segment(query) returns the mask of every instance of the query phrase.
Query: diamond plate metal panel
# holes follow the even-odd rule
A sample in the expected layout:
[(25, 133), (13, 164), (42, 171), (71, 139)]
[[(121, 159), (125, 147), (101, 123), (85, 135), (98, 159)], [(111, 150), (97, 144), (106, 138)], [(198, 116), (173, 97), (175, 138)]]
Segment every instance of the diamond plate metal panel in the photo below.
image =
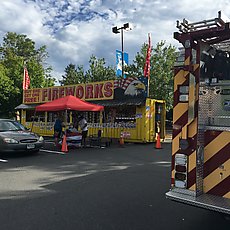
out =
[(230, 199), (225, 198), (217, 196), (210, 195), (208, 194), (202, 194), (202, 195), (197, 197), (186, 194), (180, 193), (173, 189), (172, 190), (166, 193), (166, 198), (191, 205), (204, 208), (215, 211), (227, 214), (230, 214)]
[(196, 196), (198, 196), (202, 194), (203, 194), (203, 173), (204, 157), (204, 149), (203, 145), (199, 145), (201, 146), (198, 146), (196, 160)]
[(227, 81), (227, 83), (216, 84), (210, 85), (202, 85), (200, 86), (199, 95), (199, 125), (208, 126), (226, 127), (230, 127), (230, 121), (229, 123), (230, 115), (230, 85)]
[(199, 125), (203, 126), (210, 125), (211, 109), (211, 103), (210, 103), (212, 100), (212, 92), (208, 86), (200, 86), (199, 93), (199, 98), (198, 115)]
[(212, 101), (210, 101), (211, 107), (210, 115), (211, 119), (210, 118), (211, 122), (210, 125), (221, 127), (230, 127), (230, 121), (229, 123), (230, 115), (230, 103), (229, 106), (225, 106), (225, 102), (226, 102), (230, 101), (230, 86), (226, 85), (221, 85), (219, 86), (211, 86), (212, 96)]

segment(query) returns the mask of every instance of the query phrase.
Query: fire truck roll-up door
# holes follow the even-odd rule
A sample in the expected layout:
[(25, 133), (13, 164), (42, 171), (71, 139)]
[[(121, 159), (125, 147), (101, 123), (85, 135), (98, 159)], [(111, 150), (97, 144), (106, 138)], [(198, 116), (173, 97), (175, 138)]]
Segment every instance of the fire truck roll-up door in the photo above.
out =
[(177, 22), (177, 27), (180, 32), (174, 33), (174, 37), (184, 46), (184, 62), (175, 67), (174, 88), (173, 134), (172, 149), (172, 164), (171, 187), (170, 191), (166, 193), (166, 197), (172, 200), (212, 210), (229, 215), (230, 213), (230, 24), (221, 19), (221, 12), (218, 12), (218, 18), (192, 23), (184, 19), (181, 23)]

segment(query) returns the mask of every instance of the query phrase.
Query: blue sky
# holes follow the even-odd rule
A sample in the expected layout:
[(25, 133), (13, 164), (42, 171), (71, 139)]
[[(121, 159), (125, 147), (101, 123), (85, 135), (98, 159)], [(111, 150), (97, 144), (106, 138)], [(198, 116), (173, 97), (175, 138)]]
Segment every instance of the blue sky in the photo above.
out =
[(226, 14), (230, 11), (230, 0), (194, 0), (192, 1), (182, 0), (98, 0), (1, 0), (0, 15), (0, 41), (7, 31), (25, 34), (35, 42), (37, 46), (46, 45), (49, 56), (48, 63), (53, 67), (53, 71), (52, 75), (58, 79), (64, 74), (64, 69), (68, 64), (83, 65), (87, 70), (89, 58), (92, 54), (99, 58), (105, 58), (107, 65), (115, 66), (116, 62), (115, 57), (116, 49), (121, 49), (121, 38), (119, 34), (112, 34), (112, 26), (121, 26), (125, 23), (130, 22), (133, 26), (133, 30), (124, 33), (124, 51), (129, 53), (129, 62), (131, 63), (143, 43), (148, 41), (148, 33), (151, 33), (153, 46), (159, 41), (164, 40), (169, 44), (180, 46), (173, 38), (173, 32), (177, 31), (176, 26), (176, 20), (181, 20), (184, 18), (192, 22), (216, 17), (219, 10)]

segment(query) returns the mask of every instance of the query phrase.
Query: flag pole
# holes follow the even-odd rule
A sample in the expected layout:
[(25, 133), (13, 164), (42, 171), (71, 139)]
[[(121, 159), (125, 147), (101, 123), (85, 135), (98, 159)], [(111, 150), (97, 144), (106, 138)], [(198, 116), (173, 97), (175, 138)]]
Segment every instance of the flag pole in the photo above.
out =
[(23, 103), (25, 98), (24, 92), (25, 88), (25, 87), (24, 83), (25, 85), (25, 73), (26, 61), (24, 61), (23, 64), (23, 81), (22, 86), (23, 92), (22, 90), (23, 96)]
[(147, 98), (149, 98), (150, 85), (150, 79), (148, 77), (148, 85)]
[(148, 47), (149, 45), (148, 50), (148, 58), (149, 56), (148, 65), (148, 96), (149, 98), (150, 84), (150, 69), (151, 55), (151, 33), (148, 33)]
[(151, 35), (152, 34), (148, 33), (148, 46), (146, 54), (146, 59), (144, 69), (144, 77), (147, 77), (148, 79), (148, 84), (147, 97), (149, 97), (149, 90), (150, 86), (149, 88), (150, 82), (150, 66), (151, 50)]

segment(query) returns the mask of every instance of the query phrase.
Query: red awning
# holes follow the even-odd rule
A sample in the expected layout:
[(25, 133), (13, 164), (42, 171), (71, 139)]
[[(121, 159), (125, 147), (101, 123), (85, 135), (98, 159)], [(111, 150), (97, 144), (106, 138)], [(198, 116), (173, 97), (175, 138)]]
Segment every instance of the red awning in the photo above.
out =
[(68, 96), (54, 100), (50, 102), (45, 103), (41, 105), (36, 106), (36, 111), (59, 111), (66, 110), (85, 111), (100, 111), (104, 110), (104, 106), (98, 105), (84, 101), (74, 96), (70, 95)]

